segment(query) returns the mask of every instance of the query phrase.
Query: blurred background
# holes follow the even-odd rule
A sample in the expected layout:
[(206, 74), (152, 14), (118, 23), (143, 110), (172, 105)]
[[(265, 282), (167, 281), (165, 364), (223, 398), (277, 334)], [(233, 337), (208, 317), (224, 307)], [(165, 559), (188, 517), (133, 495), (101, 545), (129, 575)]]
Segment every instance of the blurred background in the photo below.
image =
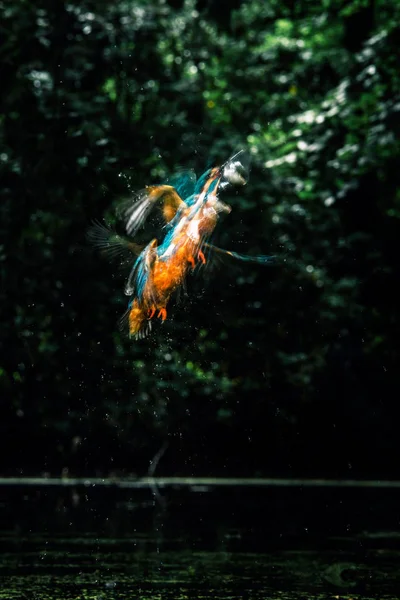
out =
[[(399, 64), (400, 4), (394, 0), (261, 1), (257, 0), (87, 1), (1, 1), (0, 220), (1, 327), (0, 331), (1, 475), (145, 475), (154, 456), (160, 456), (157, 475), (398, 478), (400, 397), (398, 379), (400, 324), (398, 246), (400, 227), (400, 79)], [(163, 181), (179, 167), (194, 168), (199, 174), (212, 164), (219, 164), (243, 147), (252, 154), (251, 178), (247, 187), (223, 197), (234, 209), (218, 223), (216, 244), (242, 253), (278, 255), (280, 265), (269, 269), (252, 266), (189, 279), (189, 299), (170, 307), (168, 320), (145, 342), (130, 341), (119, 334), (117, 323), (126, 306), (123, 274), (89, 247), (84, 237), (92, 219), (112, 218), (115, 201), (148, 184)]]

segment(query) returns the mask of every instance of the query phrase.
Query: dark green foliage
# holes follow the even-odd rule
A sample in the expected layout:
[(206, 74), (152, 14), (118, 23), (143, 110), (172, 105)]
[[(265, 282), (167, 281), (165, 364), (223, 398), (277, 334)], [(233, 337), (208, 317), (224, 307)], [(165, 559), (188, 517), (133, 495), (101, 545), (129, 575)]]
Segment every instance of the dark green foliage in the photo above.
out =
[[(397, 246), (400, 214), (399, 170), (400, 146), (399, 3), (392, 1), (261, 2), (253, 0), (229, 4), (157, 1), (38, 3), (0, 2), (3, 44), (1, 48), (1, 196), (0, 203), (1, 333), (0, 392), (6, 415), (0, 424), (9, 473), (19, 467), (32, 472), (68, 467), (76, 472), (119, 469), (146, 471), (150, 459), (167, 440), (163, 472), (192, 474), (348, 473), (350, 463), (357, 473), (393, 473), (386, 453), (398, 451), (396, 403), (399, 325)], [(254, 158), (249, 186), (229, 196), (234, 211), (219, 224), (218, 245), (249, 254), (278, 254), (280, 266), (268, 269), (251, 265), (214, 274), (208, 282), (200, 275), (189, 282), (189, 299), (169, 310), (170, 319), (146, 342), (136, 343), (121, 337), (115, 323), (125, 309), (124, 275), (85, 245), (85, 234), (92, 218), (114, 218), (113, 205), (123, 195), (164, 178), (180, 166), (200, 170), (243, 147), (248, 147)]]

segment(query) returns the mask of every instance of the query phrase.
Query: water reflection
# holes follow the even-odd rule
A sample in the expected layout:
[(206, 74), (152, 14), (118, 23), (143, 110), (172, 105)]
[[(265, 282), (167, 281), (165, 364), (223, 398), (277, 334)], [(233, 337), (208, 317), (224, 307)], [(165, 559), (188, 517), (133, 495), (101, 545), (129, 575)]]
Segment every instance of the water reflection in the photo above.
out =
[(25, 490), (15, 489), (2, 493), (1, 514), (1, 598), (20, 599), (29, 597), (54, 599), (163, 598), (244, 598), (283, 599), (343, 598), (364, 599), (379, 594), (379, 598), (395, 598), (400, 542), (400, 533), (387, 527), (396, 523), (396, 497), (384, 491), (379, 496), (363, 491), (363, 505), (354, 490), (285, 490), (208, 492), (163, 492), (162, 504), (153, 491), (85, 490)]

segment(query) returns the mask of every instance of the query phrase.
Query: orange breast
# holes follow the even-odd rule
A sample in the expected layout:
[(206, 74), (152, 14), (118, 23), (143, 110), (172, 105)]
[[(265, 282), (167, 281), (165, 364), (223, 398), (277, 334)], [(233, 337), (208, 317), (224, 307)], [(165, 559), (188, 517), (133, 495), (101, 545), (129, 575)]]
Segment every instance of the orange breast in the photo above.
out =
[[(198, 257), (197, 256), (199, 249), (199, 241), (191, 239), (186, 228), (177, 235), (173, 241), (175, 248), (172, 256), (164, 260), (156, 259), (152, 269), (152, 273), (146, 286), (144, 293), (144, 299), (146, 304), (150, 307), (156, 303), (158, 307), (164, 307), (168, 302), (171, 295), (178, 287), (182, 285), (189, 268), (194, 268)], [(210, 232), (214, 229), (217, 219), (215, 215), (211, 213), (200, 217), (198, 224), (200, 236)]]
[(158, 294), (163, 297), (168, 296), (178, 287), (182, 284), (188, 268), (188, 260), (192, 252), (191, 244), (186, 242), (185, 244), (180, 246), (170, 258), (164, 261), (157, 260), (154, 266), (153, 282)]

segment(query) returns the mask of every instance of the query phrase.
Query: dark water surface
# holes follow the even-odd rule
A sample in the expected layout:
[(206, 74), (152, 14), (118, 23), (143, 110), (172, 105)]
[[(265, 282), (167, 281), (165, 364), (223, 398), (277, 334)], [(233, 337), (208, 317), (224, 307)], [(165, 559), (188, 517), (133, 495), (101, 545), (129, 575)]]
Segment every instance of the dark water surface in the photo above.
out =
[(102, 489), (87, 485), (68, 489), (9, 486), (0, 488), (0, 598), (11, 599), (159, 599), (305, 599), (328, 598), (337, 599), (400, 598), (400, 494), (399, 490), (315, 489), (273, 489), (163, 490), (161, 498), (149, 489), (141, 491)]

